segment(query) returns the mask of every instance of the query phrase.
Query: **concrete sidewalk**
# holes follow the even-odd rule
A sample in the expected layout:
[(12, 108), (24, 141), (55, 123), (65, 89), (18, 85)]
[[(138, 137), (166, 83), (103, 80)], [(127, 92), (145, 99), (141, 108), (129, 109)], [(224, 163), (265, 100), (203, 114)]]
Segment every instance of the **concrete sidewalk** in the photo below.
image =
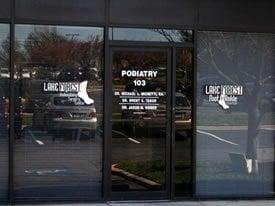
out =
[[(41, 205), (60, 206), (275, 206), (275, 200), (250, 200), (248, 201), (172, 201), (166, 202), (168, 201), (147, 202), (118, 202), (99, 203), (83, 204), (43, 204)], [(29, 205), (19, 205), (22, 206), (31, 206)]]

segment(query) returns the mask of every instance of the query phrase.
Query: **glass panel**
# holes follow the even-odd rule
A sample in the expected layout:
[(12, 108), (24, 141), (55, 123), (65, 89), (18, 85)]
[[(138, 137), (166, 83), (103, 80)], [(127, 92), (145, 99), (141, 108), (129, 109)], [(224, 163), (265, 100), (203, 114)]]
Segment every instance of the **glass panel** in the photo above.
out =
[(274, 195), (274, 147), (275, 125), (275, 35), (271, 34), (212, 32), (198, 32), (198, 51), (197, 118), (197, 186), (197, 195), (220, 196), (248, 196), (263, 195), (270, 196)]
[(113, 86), (112, 133), (112, 191), (134, 191), (163, 190), (165, 187), (165, 142), (167, 130), (166, 125), (166, 103), (167, 79), (167, 53), (160, 51), (115, 51), (113, 54)]
[(8, 199), (8, 173), (9, 163), (8, 159), (9, 149), (8, 141), (9, 135), (8, 131), (9, 125), (9, 91), (10, 69), (10, 43), (9, 24), (0, 24), (0, 200), (4, 200)]
[(137, 41), (141, 41), (162, 42), (191, 42), (193, 41), (193, 37), (192, 30), (178, 30), (158, 29), (148, 29), (128, 28), (109, 28), (109, 39), (112, 40), (120, 40)]
[(15, 32), (16, 59), (15, 64), (15, 109), (16, 113), (15, 134), (14, 180), (15, 194), (16, 199), (94, 199), (101, 199), (102, 159), (102, 146), (103, 88), (103, 63), (102, 59), (103, 41), (103, 28), (97, 28), (60, 26), (25, 25), (16, 25)]
[(191, 122), (192, 118), (191, 113), (192, 90), (193, 69), (192, 54), (192, 49), (177, 49), (176, 58), (176, 84), (175, 107), (175, 171), (175, 196), (184, 196), (192, 194), (192, 138), (192, 133)]

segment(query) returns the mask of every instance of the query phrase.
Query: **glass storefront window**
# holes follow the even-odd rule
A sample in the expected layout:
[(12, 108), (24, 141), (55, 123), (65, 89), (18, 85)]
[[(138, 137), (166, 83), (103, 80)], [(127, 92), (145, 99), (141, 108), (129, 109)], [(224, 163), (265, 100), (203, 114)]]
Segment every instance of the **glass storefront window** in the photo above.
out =
[(9, 129), (8, 131), (9, 125), (9, 91), (10, 69), (10, 26), (7, 24), (0, 24), (0, 200), (6, 200), (8, 197), (8, 191), (9, 157), (8, 159), (9, 152), (9, 148), (8, 144), (9, 140)]
[(90, 27), (50, 26), (40, 25), (15, 25), (15, 47), (16, 57), (14, 65), (15, 69), (15, 120), (14, 173), (14, 193), (16, 199), (75, 199), (79, 200), (88, 199), (96, 200), (101, 199), (102, 187), (102, 149), (103, 127), (102, 123), (103, 115), (103, 29)]
[(197, 172), (196, 177), (197, 181), (196, 190), (197, 195), (202, 196), (252, 196), (259, 195), (270, 196), (274, 195), (274, 147), (275, 123), (275, 34), (215, 32), (198, 32), (197, 101), (197, 129), (196, 162)]
[(180, 30), (158, 29), (152, 29), (130, 28), (120, 28), (112, 27), (114, 28), (109, 28), (109, 40), (119, 40), (136, 41), (140, 41), (161, 42), (192, 42), (193, 40), (193, 34), (192, 30)]

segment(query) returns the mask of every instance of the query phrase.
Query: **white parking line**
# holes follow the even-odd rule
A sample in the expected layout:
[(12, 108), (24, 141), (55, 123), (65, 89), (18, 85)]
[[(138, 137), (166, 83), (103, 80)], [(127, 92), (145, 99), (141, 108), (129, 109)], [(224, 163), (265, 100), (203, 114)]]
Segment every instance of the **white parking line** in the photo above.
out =
[(141, 144), (142, 143), (128, 136), (122, 132), (114, 130), (111, 131), (115, 133), (116, 133), (125, 137), (129, 140), (137, 144)]
[(204, 134), (214, 138), (220, 141), (233, 145), (237, 146), (239, 145), (235, 143), (221, 138), (213, 134), (199, 130), (196, 131), (199, 133)]
[(262, 128), (262, 130), (275, 131), (275, 128)]
[(112, 130), (112, 132), (118, 134), (127, 138), (130, 137), (126, 135), (122, 132), (116, 130)]
[(138, 144), (142, 143), (132, 138), (129, 138), (127, 139), (137, 144)]
[(33, 140), (38, 144), (41, 145), (46, 145), (41, 141), (36, 139), (32, 132), (30, 132), (32, 131), (28, 129), (27, 131), (30, 135)]
[(34, 140), (40, 145), (44, 145), (44, 143), (43, 142), (39, 140)]
[[(248, 130), (248, 126), (199, 126), (196, 128), (206, 131), (214, 131), (231, 130), (235, 130), (233, 131), (239, 130), (241, 131)], [(275, 131), (275, 125), (262, 125), (258, 128), (260, 128), (260, 130), (264, 130)]]

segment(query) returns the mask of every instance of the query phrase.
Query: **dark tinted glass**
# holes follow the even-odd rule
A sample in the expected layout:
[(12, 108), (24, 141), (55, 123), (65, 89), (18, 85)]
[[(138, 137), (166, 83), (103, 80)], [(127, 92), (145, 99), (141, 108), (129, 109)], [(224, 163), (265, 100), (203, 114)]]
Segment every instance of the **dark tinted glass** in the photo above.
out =
[(166, 85), (167, 71), (167, 53), (164, 51), (114, 51), (113, 56), (113, 65), (112, 69), (113, 75), (113, 82), (112, 131), (112, 191), (133, 191), (164, 190), (166, 181), (165, 174), (166, 174), (165, 151), (167, 129), (166, 120), (167, 116), (166, 111), (166, 93), (167, 89)]
[(102, 152), (103, 82), (102, 50), (103, 46), (103, 29), (99, 28), (58, 26), (26, 25), (15, 25), (15, 50), (16, 54), (15, 65), (15, 130), (14, 185), (16, 199), (96, 199), (101, 199), (102, 159)]
[(9, 135), (8, 131), (9, 125), (9, 91), (10, 69), (9, 57), (10, 55), (10, 45), (9, 24), (0, 24), (0, 199), (5, 201), (8, 197), (8, 171), (9, 166), (8, 161), (8, 155), (9, 149), (8, 142)]
[(191, 42), (193, 38), (192, 35), (192, 30), (178, 30), (158, 29), (149, 29), (129, 28), (110, 28), (109, 31), (109, 39), (112, 40), (118, 40), (139, 41), (143, 41), (164, 42)]
[(175, 158), (175, 196), (184, 196), (192, 194), (192, 156), (191, 158), (192, 150), (192, 137), (193, 139), (191, 124), (192, 118), (191, 114), (191, 110), (192, 92), (193, 94), (192, 85), (193, 66), (192, 62), (193, 56), (191, 49), (177, 49), (176, 57), (176, 82), (175, 109), (175, 152), (174, 150)]
[(215, 32), (199, 32), (198, 37), (197, 110), (197, 174), (196, 195), (225, 196), (234, 196), (263, 195), (270, 196), (274, 194), (274, 157), (275, 115), (275, 35), (270, 34), (237, 33)]

